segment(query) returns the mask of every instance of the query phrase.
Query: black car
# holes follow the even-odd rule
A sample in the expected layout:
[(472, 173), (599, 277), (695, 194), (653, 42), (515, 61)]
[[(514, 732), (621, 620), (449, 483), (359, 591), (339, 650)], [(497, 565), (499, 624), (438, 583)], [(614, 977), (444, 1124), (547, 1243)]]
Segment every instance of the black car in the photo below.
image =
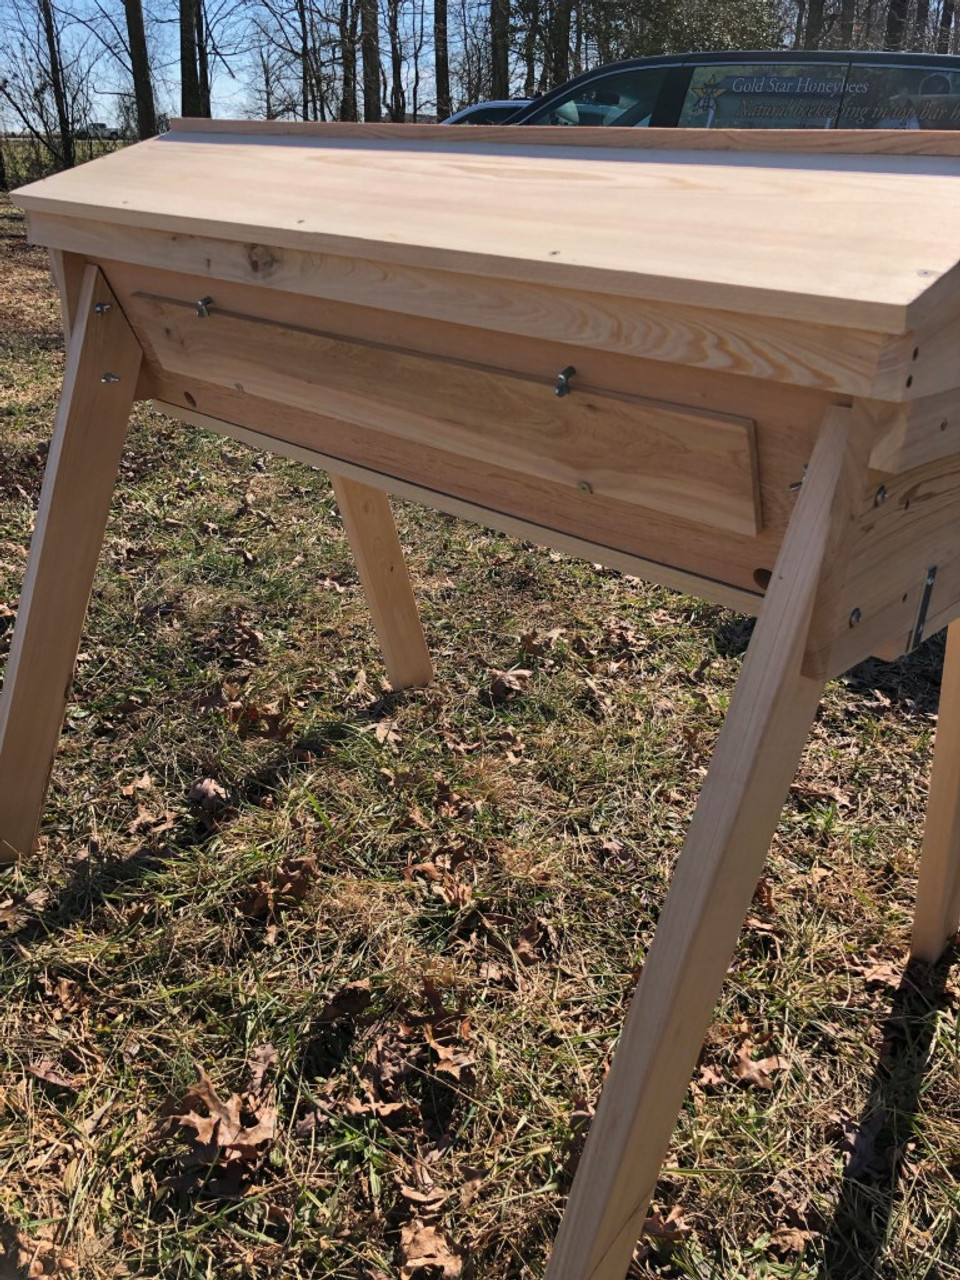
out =
[(443, 120), (442, 124), (498, 124), (506, 122), (531, 103), (533, 99), (513, 99), (511, 100), (488, 100), (465, 107)]
[(587, 72), (534, 101), (509, 120), (511, 124), (733, 128), (859, 128), (960, 129), (960, 57), (933, 54), (797, 51), (793, 52), (736, 52), (669, 55), (629, 60)]

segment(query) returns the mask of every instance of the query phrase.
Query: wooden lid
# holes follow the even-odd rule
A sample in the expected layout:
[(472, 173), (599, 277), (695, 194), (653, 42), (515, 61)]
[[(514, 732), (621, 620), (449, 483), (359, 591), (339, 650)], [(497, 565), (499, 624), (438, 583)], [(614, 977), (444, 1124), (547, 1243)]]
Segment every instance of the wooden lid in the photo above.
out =
[(172, 132), (22, 188), (14, 196), (26, 210), (147, 229), (457, 271), (889, 333), (907, 333), (960, 291), (960, 134), (899, 131), (710, 131), (396, 125), (324, 125), (193, 120), (178, 122)]

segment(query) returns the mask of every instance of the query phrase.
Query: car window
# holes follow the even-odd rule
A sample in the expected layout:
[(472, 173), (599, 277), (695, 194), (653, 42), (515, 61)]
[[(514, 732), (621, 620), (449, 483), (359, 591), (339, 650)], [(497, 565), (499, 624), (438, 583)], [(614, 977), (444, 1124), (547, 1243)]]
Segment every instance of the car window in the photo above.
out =
[(596, 79), (552, 100), (540, 111), (526, 117), (525, 124), (556, 124), (576, 126), (644, 126), (649, 124), (668, 66), (630, 69)]
[(848, 73), (848, 63), (779, 64), (765, 65), (755, 63), (731, 65), (714, 63), (695, 68), (678, 120), (679, 127), (731, 128), (827, 128), (835, 126)]
[(838, 120), (839, 127), (860, 128), (945, 129), (960, 129), (960, 73), (920, 67), (870, 66), (853, 64)]

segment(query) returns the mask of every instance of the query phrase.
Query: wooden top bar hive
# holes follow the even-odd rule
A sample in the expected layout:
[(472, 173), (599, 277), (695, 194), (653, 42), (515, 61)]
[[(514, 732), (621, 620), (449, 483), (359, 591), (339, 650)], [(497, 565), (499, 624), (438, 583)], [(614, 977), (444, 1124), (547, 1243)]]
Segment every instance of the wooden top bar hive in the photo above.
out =
[[(384, 489), (760, 615), (603, 1094), (548, 1268), (548, 1280), (622, 1280), (785, 795), (826, 680), (871, 653), (899, 655), (960, 614), (960, 134), (335, 126), (189, 121), (164, 136), (22, 189), (32, 239), (50, 247), (70, 338), (62, 398), (0, 705), (0, 862), (28, 852), (35, 835), (132, 401), (150, 397), (172, 415), (317, 464), (329, 471), (395, 688), (429, 679), (430, 666)], [(960, 921), (960, 623), (951, 630), (912, 946), (915, 957), (935, 960)]]
[[(877, 419), (873, 469), (892, 476), (960, 450), (956, 348), (960, 332), (960, 137), (935, 133), (749, 132), (273, 124), (177, 121), (169, 134), (20, 190), (33, 240), (99, 264), (145, 350), (139, 392), (177, 413), (259, 433), (367, 472), (367, 480), (479, 519), (747, 610), (757, 610), (827, 404), (869, 400)], [(917, 547), (917, 561), (886, 577), (890, 599), (857, 601), (864, 624), (828, 666), (847, 665), (872, 647), (908, 644), (929, 552)], [(938, 550), (938, 597), (960, 590)], [(889, 521), (900, 496), (888, 485), (892, 503), (867, 519)], [(567, 395), (556, 395), (558, 375), (569, 368)]]

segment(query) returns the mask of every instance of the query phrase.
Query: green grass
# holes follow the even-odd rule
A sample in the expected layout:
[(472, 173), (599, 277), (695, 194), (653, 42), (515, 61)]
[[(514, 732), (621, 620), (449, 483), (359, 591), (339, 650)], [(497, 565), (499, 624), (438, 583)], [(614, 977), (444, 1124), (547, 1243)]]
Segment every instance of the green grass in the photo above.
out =
[[(403, 503), (396, 508), (438, 677), (427, 691), (390, 694), (326, 476), (167, 421), (138, 407), (97, 579), (37, 858), (0, 882), (0, 1214), (7, 1275), (229, 1277), (432, 1278), (429, 1267), (412, 1270), (418, 1222), (462, 1257), (462, 1276), (488, 1280), (540, 1277), (575, 1163), (578, 1135), (594, 1104), (740, 663), (750, 624), (731, 614)], [(663, 1219), (673, 1211), (676, 1239), (648, 1236), (633, 1265), (636, 1279), (953, 1280), (960, 1276), (960, 1058), (955, 960), (896, 980), (904, 962), (943, 650), (935, 638), (907, 662), (866, 664), (829, 688), (748, 920), (654, 1199)], [(24, 246), (19, 216), (3, 205), (0, 223), (0, 659), (12, 628), (62, 365), (57, 307), (39, 253)], [(204, 1151), (170, 1116), (196, 1109), (197, 1069), (276, 1131), (251, 1157)], [(778, 1055), (785, 1063), (764, 1088), (737, 1079), (738, 1062)], [(490, 699), (491, 672), (516, 667), (532, 673), (512, 700)], [(261, 1086), (248, 1079), (253, 1050), (271, 1043), (277, 1056)], [(204, 809), (194, 785), (205, 778), (220, 786)]]

